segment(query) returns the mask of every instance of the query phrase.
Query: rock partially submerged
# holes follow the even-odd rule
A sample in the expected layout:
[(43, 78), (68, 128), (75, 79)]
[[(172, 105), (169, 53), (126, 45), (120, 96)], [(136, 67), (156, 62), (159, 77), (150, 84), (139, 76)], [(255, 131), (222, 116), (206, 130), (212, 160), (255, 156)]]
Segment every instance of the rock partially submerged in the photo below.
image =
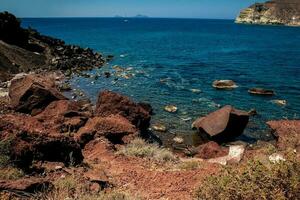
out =
[(236, 83), (234, 81), (230, 80), (218, 80), (214, 81), (212, 85), (214, 88), (221, 89), (233, 89), (238, 87)]
[(277, 144), (278, 148), (283, 150), (286, 149), (291, 148), (296, 149), (300, 148), (300, 120), (280, 120), (278, 121), (271, 121), (267, 122), (267, 124), (272, 130), (273, 135), (277, 138)]
[(49, 79), (47, 79), (38, 75), (27, 75), (22, 78), (14, 79), (11, 82), (9, 90), (9, 96), (11, 105), (16, 111), (20, 112), (34, 115), (40, 112), (53, 101), (67, 99), (57, 90), (55, 86), (55, 82)]
[(275, 95), (275, 92), (273, 90), (261, 88), (252, 88), (248, 90), (249, 93), (255, 95), (271, 96)]
[(205, 117), (202, 117), (198, 119), (193, 123), (192, 127), (197, 129), (201, 135), (207, 136), (209, 140), (213, 140), (221, 143), (229, 141), (242, 134), (249, 121), (249, 115), (247, 112), (235, 109), (231, 106), (226, 106), (210, 114)]
[(123, 96), (117, 93), (109, 91), (105, 90), (107, 91), (100, 92), (96, 106), (95, 115), (101, 117), (107, 117), (111, 115), (120, 115), (126, 118), (134, 125), (140, 130), (143, 131), (147, 130), (149, 128), (151, 116), (149, 111), (153, 109), (146, 108), (145, 110), (145, 106), (141, 106), (141, 105), (134, 102), (132, 100), (125, 96)]

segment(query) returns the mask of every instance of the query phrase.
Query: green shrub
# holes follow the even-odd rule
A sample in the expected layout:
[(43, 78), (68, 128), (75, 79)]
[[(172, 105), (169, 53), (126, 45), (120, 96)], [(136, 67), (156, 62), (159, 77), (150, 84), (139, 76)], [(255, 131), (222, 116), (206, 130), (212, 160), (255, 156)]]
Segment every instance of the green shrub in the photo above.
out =
[(197, 199), (225, 199), (232, 200), (239, 199), (255, 200), (253, 199), (288, 200), (294, 200), (299, 199), (300, 193), (300, 162), (294, 154), (293, 156), (288, 156), (286, 161), (274, 164), (269, 162), (264, 164), (262, 162), (253, 160), (248, 162), (246, 165), (225, 168), (220, 174), (207, 178), (196, 191), (196, 195)]
[(154, 144), (150, 144), (139, 138), (135, 139), (128, 144), (119, 151), (116, 153), (122, 155), (139, 157), (146, 158), (154, 159), (154, 160), (162, 162), (170, 161), (174, 161), (177, 159), (176, 158), (172, 152), (164, 148), (160, 148), (158, 145)]
[(199, 162), (200, 161), (193, 160), (189, 160), (191, 161), (185, 161), (181, 162), (178, 166), (179, 169), (184, 170), (193, 170), (197, 169), (201, 166)]
[(2, 168), (8, 166), (10, 163), (10, 152), (12, 140), (10, 137), (9, 139), (7, 139), (0, 141), (0, 168)]

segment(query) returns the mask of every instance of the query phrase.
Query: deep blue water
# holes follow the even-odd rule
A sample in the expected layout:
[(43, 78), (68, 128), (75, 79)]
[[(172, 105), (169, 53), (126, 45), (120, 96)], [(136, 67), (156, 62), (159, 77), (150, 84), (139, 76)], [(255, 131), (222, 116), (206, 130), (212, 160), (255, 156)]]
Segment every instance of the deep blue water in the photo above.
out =
[[(153, 118), (153, 122), (160, 122), (166, 124), (172, 134), (179, 134), (188, 135), (192, 132), (190, 128), (192, 121), (197, 118), (217, 109), (218, 105), (230, 104), (241, 109), (248, 110), (255, 108), (260, 115), (252, 118), (246, 131), (245, 135), (259, 139), (265, 139), (269, 136), (263, 131), (265, 121), (272, 119), (280, 119), (285, 118), (292, 119), (299, 118), (300, 114), (300, 28), (275, 26), (238, 25), (230, 20), (169, 19), (128, 19), (127, 23), (123, 19), (113, 18), (60, 18), (55, 19), (23, 19), (23, 26), (30, 26), (45, 34), (63, 39), (68, 43), (72, 43), (92, 48), (106, 55), (111, 54), (115, 55), (115, 59), (105, 67), (89, 72), (93, 74), (108, 71), (115, 73), (111, 66), (118, 65), (130, 69), (126, 73), (134, 76), (130, 79), (120, 78), (115, 82), (114, 77), (107, 79), (102, 76), (93, 83), (91, 79), (74, 77), (71, 84), (82, 89), (90, 97), (95, 101), (99, 90), (110, 89), (131, 96), (134, 100), (150, 102), (154, 108), (156, 114)], [(240, 86), (236, 89), (231, 91), (220, 91), (212, 88), (212, 82), (217, 79), (232, 79)], [(275, 90), (277, 96), (269, 97), (250, 96), (246, 91), (252, 87), (262, 87)], [(174, 114), (167, 113), (162, 109), (169, 104), (174, 104), (178, 106), (178, 112)], [(289, 103), (285, 106), (279, 106), (271, 102), (275, 99), (285, 99)], [(196, 94), (190, 91), (192, 89), (200, 89), (203, 93)], [(190, 121), (182, 120), (191, 117)], [(160, 83), (163, 78), (166, 82)]]

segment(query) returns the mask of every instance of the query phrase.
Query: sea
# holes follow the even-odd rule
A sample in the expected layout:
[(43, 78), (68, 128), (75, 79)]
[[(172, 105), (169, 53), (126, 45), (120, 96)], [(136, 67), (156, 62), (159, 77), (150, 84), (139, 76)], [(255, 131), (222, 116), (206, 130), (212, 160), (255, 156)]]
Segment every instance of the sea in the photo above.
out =
[[(151, 104), (155, 113), (152, 118), (152, 124), (163, 124), (169, 130), (165, 133), (155, 132), (165, 143), (171, 143), (174, 137), (183, 137), (188, 144), (195, 145), (199, 142), (196, 131), (191, 129), (191, 125), (194, 120), (216, 110), (225, 105), (231, 105), (238, 109), (247, 110), (255, 109), (258, 114), (252, 117), (244, 133), (238, 139), (253, 143), (258, 140), (272, 140), (272, 135), (266, 124), (267, 120), (290, 119), (300, 119), (300, 28), (281, 26), (266, 26), (235, 24), (233, 20), (189, 19), (141, 18), (26, 18), (22, 20), (22, 27), (31, 27), (46, 35), (62, 39), (68, 44), (77, 44), (84, 48), (89, 47), (105, 56), (114, 54), (114, 59), (102, 67), (86, 72), (91, 77), (74, 76), (70, 81), (72, 86), (83, 91), (94, 103), (100, 91), (108, 89), (128, 96), (136, 101), (147, 102)], [(232, 90), (217, 90), (212, 87), (213, 80), (227, 79), (235, 81), (239, 87)], [(248, 94), (248, 88), (259, 87), (275, 90), (276, 96), (255, 96)], [(176, 113), (168, 113), (163, 108), (168, 105), (175, 105), (178, 109)], [(275, 100), (287, 100), (287, 105), (278, 105)], [(109, 72), (113, 75), (107, 79), (103, 74)]]

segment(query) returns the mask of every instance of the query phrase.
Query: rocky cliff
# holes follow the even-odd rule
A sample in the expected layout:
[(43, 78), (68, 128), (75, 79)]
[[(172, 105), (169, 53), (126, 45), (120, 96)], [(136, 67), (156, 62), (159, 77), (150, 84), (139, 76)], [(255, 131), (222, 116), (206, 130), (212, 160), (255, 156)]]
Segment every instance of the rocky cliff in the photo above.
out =
[(272, 1), (268, 1), (264, 3), (256, 3), (245, 9), (241, 11), (239, 15), (236, 19), (236, 23), (259, 24), (279, 25), (296, 26), (300, 26), (300, 0), (274, 0)]

